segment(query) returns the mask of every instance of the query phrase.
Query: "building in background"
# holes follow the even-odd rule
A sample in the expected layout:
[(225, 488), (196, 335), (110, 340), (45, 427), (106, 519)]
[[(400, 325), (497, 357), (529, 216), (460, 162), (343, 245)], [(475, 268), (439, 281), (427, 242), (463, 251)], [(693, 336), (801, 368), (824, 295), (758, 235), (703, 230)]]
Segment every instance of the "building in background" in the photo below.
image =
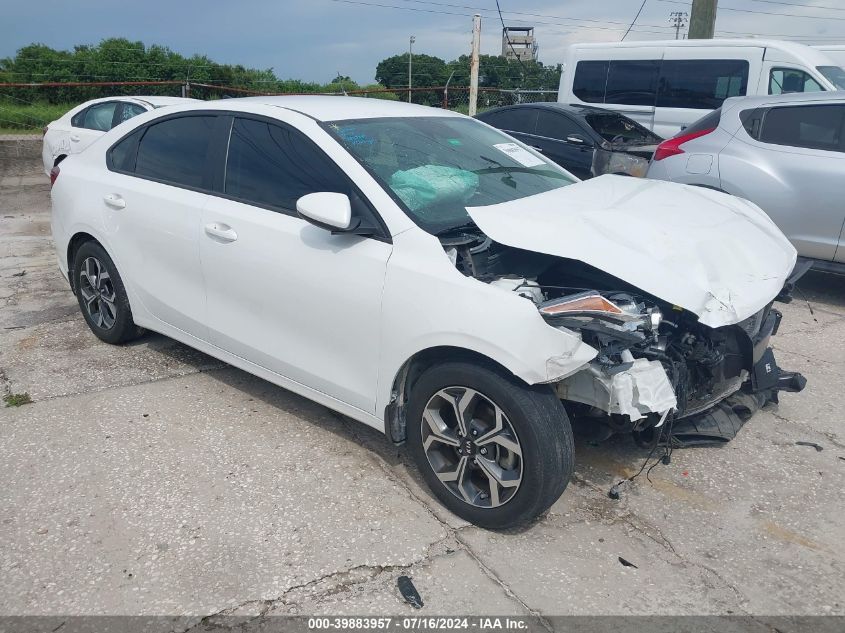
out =
[(521, 61), (537, 61), (538, 45), (534, 36), (534, 27), (504, 27), (502, 33), (502, 56), (508, 59), (518, 59)]

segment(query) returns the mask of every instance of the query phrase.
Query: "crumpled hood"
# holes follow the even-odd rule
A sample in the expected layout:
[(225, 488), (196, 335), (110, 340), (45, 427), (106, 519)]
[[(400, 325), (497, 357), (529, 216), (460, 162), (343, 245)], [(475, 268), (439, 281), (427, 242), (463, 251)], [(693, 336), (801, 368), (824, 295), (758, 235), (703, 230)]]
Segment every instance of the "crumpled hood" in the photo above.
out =
[(797, 254), (793, 246), (762, 210), (748, 201), (704, 188), (622, 176), (607, 175), (537, 195), (496, 205), (466, 208), (472, 219), (487, 236), (508, 246), (582, 261), (659, 298), (695, 313), (703, 324), (714, 327), (738, 323), (759, 311), (779, 293), (796, 262)]

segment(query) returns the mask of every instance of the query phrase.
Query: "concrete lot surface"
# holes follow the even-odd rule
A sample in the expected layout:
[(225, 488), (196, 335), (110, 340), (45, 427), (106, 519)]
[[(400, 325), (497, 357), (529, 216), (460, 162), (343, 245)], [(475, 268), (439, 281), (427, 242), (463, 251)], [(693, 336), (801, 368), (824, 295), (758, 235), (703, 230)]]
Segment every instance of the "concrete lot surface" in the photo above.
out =
[[(802, 394), (783, 394), (780, 406), (758, 413), (733, 442), (722, 448), (675, 451), (671, 465), (660, 465), (628, 486), (618, 502), (606, 497), (609, 486), (638, 470), (646, 454), (624, 436), (596, 446), (578, 439), (576, 475), (561, 499), (535, 525), (500, 534), (469, 526), (448, 513), (423, 489), (406, 453), (377, 433), (270, 384), (155, 334), (123, 348), (104, 345), (89, 332), (58, 269), (49, 233), (49, 186), (36, 164), (24, 163), (0, 173), (0, 386), (10, 394), (28, 393), (34, 403), (0, 410), (0, 615), (149, 614), (197, 616), (173, 628), (210, 627), (209, 615), (312, 614), (725, 614), (761, 616), (845, 614), (845, 432), (845, 278), (811, 273), (801, 285), (816, 315), (800, 299), (781, 308), (786, 315), (775, 345), (781, 366), (804, 372), (810, 384)], [(411, 576), (426, 606), (417, 612), (402, 600), (395, 581), (402, 574)], [(795, 442), (816, 442), (822, 451)]]

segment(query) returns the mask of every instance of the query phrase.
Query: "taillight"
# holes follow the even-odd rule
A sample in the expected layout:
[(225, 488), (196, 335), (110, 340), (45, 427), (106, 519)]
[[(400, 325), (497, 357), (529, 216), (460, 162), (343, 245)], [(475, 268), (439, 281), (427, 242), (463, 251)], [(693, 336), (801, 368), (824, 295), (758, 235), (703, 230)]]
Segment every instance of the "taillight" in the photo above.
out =
[(60, 171), (60, 167), (57, 165), (50, 170), (50, 177), (51, 187), (53, 186), (57, 179), (59, 175)]
[(717, 128), (709, 128), (687, 134), (675, 137), (662, 142), (657, 147), (653, 156), (653, 161), (659, 161), (666, 158), (684, 153), (680, 146), (685, 143), (713, 132)]

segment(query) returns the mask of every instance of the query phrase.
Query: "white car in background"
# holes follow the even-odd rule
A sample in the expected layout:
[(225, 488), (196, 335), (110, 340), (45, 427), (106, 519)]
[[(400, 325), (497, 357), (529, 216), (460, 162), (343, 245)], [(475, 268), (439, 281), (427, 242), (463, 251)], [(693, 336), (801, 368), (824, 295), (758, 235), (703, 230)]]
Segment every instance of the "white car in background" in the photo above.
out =
[(150, 110), (197, 100), (176, 97), (158, 96), (128, 96), (95, 99), (82, 103), (45, 127), (43, 140), (42, 157), (45, 174), (50, 175), (51, 169), (69, 155), (79, 153), (104, 134), (118, 124)]
[(610, 174), (582, 182), (539, 153), (481, 121), (441, 109), (364, 98), (323, 96), (232, 99), (192, 104), (144, 114), (109, 132), (85, 152), (60, 163), (52, 190), (52, 227), (59, 268), (69, 281), (87, 324), (101, 340), (114, 344), (129, 342), (147, 329), (160, 332), (386, 433), (396, 443), (404, 442), (434, 494), (456, 514), (483, 527), (500, 528), (522, 523), (544, 511), (563, 493), (575, 466), (569, 414), (610, 432), (627, 432), (655, 445), (665, 429), (671, 442), (683, 428), (704, 436), (716, 426), (736, 428), (781, 390), (800, 391), (802, 377), (778, 370), (769, 342), (781, 319), (772, 302), (784, 292), (797, 252), (758, 206), (728, 195), (696, 187)]

